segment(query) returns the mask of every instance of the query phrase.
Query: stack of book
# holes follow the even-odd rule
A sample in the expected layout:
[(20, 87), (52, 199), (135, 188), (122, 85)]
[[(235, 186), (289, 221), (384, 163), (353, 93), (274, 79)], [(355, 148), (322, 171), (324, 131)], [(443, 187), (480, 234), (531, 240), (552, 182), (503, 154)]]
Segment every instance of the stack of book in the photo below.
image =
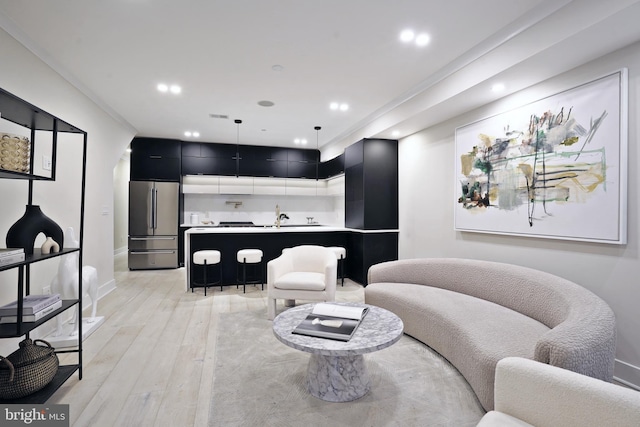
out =
[[(23, 299), (22, 322), (34, 322), (43, 318), (58, 309), (62, 307), (62, 301), (59, 294), (53, 294), (49, 295), (27, 295)], [(5, 323), (17, 323), (17, 314), (18, 300), (11, 303), (0, 307), (0, 324)]]
[(349, 341), (352, 337), (368, 311), (368, 307), (364, 306), (353, 306), (325, 303), (317, 303), (310, 314), (291, 332), (294, 334), (304, 335), (343, 341)]
[(0, 248), (0, 266), (2, 266), (20, 262), (25, 260), (25, 256), (24, 249), (20, 248)]

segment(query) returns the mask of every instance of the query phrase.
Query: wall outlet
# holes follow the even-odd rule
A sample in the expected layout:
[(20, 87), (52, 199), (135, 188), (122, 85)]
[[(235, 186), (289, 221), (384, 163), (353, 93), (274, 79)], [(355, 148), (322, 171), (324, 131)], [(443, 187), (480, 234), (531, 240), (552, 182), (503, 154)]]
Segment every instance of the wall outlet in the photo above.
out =
[(51, 289), (50, 286), (45, 286), (47, 287), (43, 287), (43, 294), (48, 295), (52, 294), (51, 293)]
[(50, 171), (51, 171), (52, 167), (52, 162), (51, 157), (47, 156), (48, 155), (43, 155), (42, 160), (43, 164), (42, 165), (43, 170)]

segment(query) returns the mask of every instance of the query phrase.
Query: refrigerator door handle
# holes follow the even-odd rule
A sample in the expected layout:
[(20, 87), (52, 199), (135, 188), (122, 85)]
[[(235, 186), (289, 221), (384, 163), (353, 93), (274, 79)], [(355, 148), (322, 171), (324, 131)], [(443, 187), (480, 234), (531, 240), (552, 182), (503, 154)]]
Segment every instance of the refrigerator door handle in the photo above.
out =
[(143, 251), (138, 251), (132, 250), (131, 252), (130, 250), (130, 255), (139, 255), (160, 254), (173, 254), (177, 252), (174, 250), (163, 250)]
[(130, 240), (135, 241), (155, 240), (176, 240), (176, 237), (131, 237)]
[(157, 227), (157, 189), (154, 187), (152, 190), (152, 228), (155, 230)]
[(152, 186), (149, 190), (148, 198), (149, 204), (149, 208), (148, 210), (149, 214), (149, 218), (148, 225), (150, 229), (154, 229), (154, 196), (153, 191), (154, 193), (154, 189)]

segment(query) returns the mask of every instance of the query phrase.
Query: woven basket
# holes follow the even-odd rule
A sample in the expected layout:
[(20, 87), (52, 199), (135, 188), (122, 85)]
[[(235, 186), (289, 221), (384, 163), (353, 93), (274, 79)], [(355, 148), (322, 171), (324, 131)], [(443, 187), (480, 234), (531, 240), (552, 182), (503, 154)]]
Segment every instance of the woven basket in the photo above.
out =
[[(37, 339), (33, 341), (27, 338), (18, 344), (20, 348), (5, 358), (0, 355), (0, 399), (15, 399), (29, 395), (45, 387), (54, 377), (58, 369), (59, 363), (58, 358), (50, 344), (46, 341)], [(46, 345), (37, 345), (38, 341)]]

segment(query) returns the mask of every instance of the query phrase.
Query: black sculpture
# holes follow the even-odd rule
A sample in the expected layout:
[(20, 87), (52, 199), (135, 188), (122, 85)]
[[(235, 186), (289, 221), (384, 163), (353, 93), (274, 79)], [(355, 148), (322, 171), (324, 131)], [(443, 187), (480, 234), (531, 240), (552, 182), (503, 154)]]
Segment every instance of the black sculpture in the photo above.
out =
[(51, 237), (62, 249), (64, 235), (60, 226), (55, 222), (44, 214), (39, 205), (26, 205), (26, 210), (23, 216), (9, 228), (6, 238), (6, 244), (7, 248), (23, 248), (26, 255), (31, 255), (34, 251), (34, 242), (39, 233), (43, 233), (47, 237)]

